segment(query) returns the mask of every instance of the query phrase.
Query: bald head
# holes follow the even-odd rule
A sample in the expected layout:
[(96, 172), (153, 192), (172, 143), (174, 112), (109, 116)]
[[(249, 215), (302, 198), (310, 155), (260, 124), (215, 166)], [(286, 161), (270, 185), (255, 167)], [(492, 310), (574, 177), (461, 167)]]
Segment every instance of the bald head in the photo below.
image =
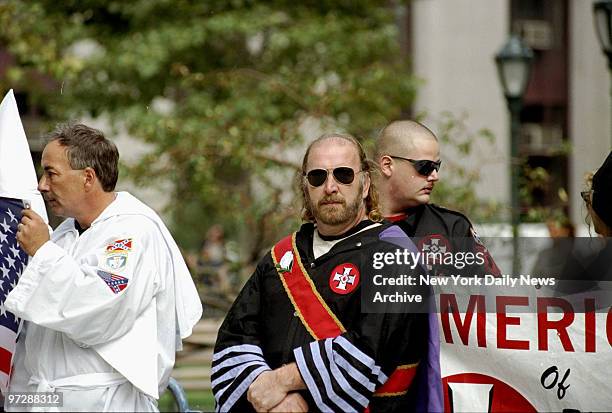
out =
[(302, 174), (306, 174), (308, 167), (308, 163), (310, 154), (314, 147), (317, 147), (321, 145), (326, 145), (353, 146), (362, 168), (363, 169), (366, 162), (366, 155), (360, 143), (351, 135), (338, 133), (329, 133), (321, 136), (311, 142), (307, 149), (303, 158), (302, 167)]
[(378, 137), (376, 155), (380, 171), (378, 182), (385, 216), (391, 216), (404, 213), (407, 209), (426, 204), (430, 202), (430, 195), (439, 177), (437, 168), (423, 170), (415, 165), (427, 161), (434, 163), (440, 161), (439, 143), (436, 137), (427, 127), (415, 121), (403, 120), (393, 122), (383, 129)]
[(426, 141), (433, 140), (437, 142), (437, 138), (430, 129), (418, 122), (409, 120), (393, 121), (381, 131), (376, 143), (376, 158), (378, 159), (384, 155), (391, 155), (411, 153), (419, 146), (419, 141), (426, 140)]

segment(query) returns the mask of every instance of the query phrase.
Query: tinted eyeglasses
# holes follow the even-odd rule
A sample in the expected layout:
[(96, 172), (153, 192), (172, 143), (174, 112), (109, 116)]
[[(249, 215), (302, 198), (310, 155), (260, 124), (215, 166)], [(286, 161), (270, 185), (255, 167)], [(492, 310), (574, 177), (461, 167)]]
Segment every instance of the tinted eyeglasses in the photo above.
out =
[(441, 160), (436, 161), (428, 160), (416, 160), (402, 157), (398, 156), (389, 155), (389, 157), (404, 160), (410, 162), (418, 173), (425, 176), (429, 176), (434, 170), (439, 171), (441, 164)]
[[(355, 176), (355, 172), (352, 168), (348, 167), (336, 167), (338, 168), (333, 168), (332, 173), (336, 182), (342, 184), (347, 185), (351, 184), (354, 180)], [(314, 187), (318, 187), (324, 184), (328, 177), (328, 170), (324, 169), (313, 169), (305, 174), (306, 178), (310, 185)]]

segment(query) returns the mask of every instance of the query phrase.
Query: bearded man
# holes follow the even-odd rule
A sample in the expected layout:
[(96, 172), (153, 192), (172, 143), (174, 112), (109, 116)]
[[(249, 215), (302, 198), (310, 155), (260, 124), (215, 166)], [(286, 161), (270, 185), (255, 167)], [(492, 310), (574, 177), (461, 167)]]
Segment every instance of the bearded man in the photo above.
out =
[(331, 134), (321, 136), (308, 147), (303, 160), (300, 182), (304, 204), (304, 223), (299, 231), (281, 240), (260, 262), (233, 305), (219, 331), (212, 364), (212, 385), (218, 411), (364, 411), (414, 411), (416, 392), (413, 380), (427, 342), (427, 315), (410, 312), (391, 313), (366, 311), (362, 305), (362, 285), (374, 276), (371, 257), (374, 252), (396, 250), (386, 237), (404, 233), (394, 224), (382, 225), (375, 188), (370, 176), (371, 167), (359, 142), (350, 135)]

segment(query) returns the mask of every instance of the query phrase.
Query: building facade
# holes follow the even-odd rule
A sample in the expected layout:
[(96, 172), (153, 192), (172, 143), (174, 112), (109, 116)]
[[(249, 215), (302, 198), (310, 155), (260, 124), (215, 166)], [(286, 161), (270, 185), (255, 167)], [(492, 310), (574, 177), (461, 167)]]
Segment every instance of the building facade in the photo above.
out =
[(521, 114), (520, 159), (524, 165), (522, 183), (531, 175), (542, 180), (529, 187), (529, 201), (521, 201), (524, 219), (529, 206), (539, 207), (543, 210), (567, 210), (574, 225), (584, 224), (584, 208), (579, 192), (584, 188), (584, 175), (601, 164), (610, 150), (611, 135), (610, 102), (610, 79), (606, 60), (596, 37), (591, 0), (412, 0), (406, 10), (407, 49), (415, 74), (423, 80), (413, 112), (426, 114), (426, 122), (447, 110), (457, 116), (467, 115), (467, 124), (474, 130), (485, 128), (491, 130), (496, 138), (495, 143), (472, 155), (468, 162), (480, 165), (481, 181), (477, 190), (480, 197), (510, 203), (510, 161), (509, 114), (497, 74), (494, 57), (513, 32), (521, 35), (534, 51), (534, 63)]

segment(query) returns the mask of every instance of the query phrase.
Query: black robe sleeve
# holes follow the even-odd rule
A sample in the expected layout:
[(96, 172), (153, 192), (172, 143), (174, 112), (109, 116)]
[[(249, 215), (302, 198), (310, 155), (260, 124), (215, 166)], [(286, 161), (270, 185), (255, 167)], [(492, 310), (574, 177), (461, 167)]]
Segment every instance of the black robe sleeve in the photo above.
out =
[(246, 399), (247, 390), (253, 381), (262, 373), (270, 369), (264, 357), (261, 339), (261, 280), (270, 260), (269, 253), (259, 264), (255, 272), (247, 282), (233, 304), (219, 330), (213, 356), (211, 375), (212, 390), (215, 398), (217, 411), (228, 411), (235, 409), (252, 408)]

